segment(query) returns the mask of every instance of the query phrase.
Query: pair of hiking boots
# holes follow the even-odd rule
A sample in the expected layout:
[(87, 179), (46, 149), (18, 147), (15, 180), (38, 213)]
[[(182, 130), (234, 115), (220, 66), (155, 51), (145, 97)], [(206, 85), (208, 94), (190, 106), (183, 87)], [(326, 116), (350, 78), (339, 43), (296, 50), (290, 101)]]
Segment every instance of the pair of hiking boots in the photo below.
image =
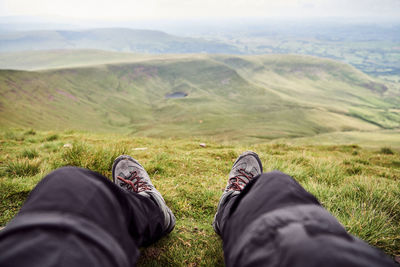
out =
[[(164, 230), (168, 233), (172, 231), (175, 225), (175, 217), (160, 193), (151, 182), (149, 175), (141, 164), (133, 158), (127, 155), (122, 155), (115, 159), (112, 169), (112, 175), (114, 183), (121, 188), (130, 192), (139, 194), (153, 200), (163, 213), (164, 217)], [(237, 158), (229, 174), (227, 185), (220, 199), (215, 217), (216, 217), (222, 206), (233, 196), (239, 194), (252, 179), (262, 173), (262, 165), (257, 153), (250, 151), (246, 151)], [(217, 221), (214, 218), (213, 226), (216, 233), (220, 235), (220, 228)]]

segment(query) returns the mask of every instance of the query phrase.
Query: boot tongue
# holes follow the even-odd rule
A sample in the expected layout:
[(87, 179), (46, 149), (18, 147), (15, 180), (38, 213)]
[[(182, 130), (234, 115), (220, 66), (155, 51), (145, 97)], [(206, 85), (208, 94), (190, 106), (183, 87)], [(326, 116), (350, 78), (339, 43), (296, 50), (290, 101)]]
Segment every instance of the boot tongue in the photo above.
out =
[[(126, 177), (124, 178), (132, 180), (131, 177), (133, 175), (132, 173), (136, 172), (138, 176), (139, 172), (140, 173), (139, 169), (133, 166), (130, 166), (130, 168), (127, 168), (122, 171), (123, 177)], [(135, 178), (134, 180), (136, 180)]]
[(240, 173), (240, 177), (246, 181), (247, 181), (247, 183), (250, 181), (249, 178), (246, 177), (246, 175), (250, 174), (250, 173), (253, 168), (251, 164), (246, 164), (248, 163), (244, 162), (243, 163), (239, 165), (242, 170), (247, 174), (245, 175), (242, 174), (244, 173)]

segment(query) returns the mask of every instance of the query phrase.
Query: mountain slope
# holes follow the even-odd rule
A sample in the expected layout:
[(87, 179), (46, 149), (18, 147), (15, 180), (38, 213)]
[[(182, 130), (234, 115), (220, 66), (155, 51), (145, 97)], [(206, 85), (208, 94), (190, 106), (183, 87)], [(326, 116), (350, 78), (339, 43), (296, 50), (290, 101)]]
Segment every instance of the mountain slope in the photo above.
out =
[[(85, 130), (129, 132), (139, 135), (168, 137), (173, 136), (213, 136), (219, 139), (234, 139), (259, 140), (289, 137), (299, 137), (338, 131), (370, 131), (385, 128), (397, 128), (400, 124), (398, 105), (385, 101), (384, 85), (346, 65), (329, 60), (298, 56), (214, 56), (200, 55), (194, 56), (158, 59), (145, 59), (140, 62), (104, 65), (91, 67), (30, 72), (5, 70), (0, 72), (0, 123), (4, 126), (20, 126), (44, 129), (81, 129)], [(165, 96), (175, 92), (184, 92), (188, 97), (173, 99)]]
[(0, 69), (27, 70), (40, 70), (60, 68), (67, 68), (89, 66), (104, 64), (131, 62), (137, 62), (154, 59), (165, 59), (172, 58), (176, 59), (180, 57), (187, 59), (188, 55), (160, 55), (140, 54), (119, 52), (99, 50), (89, 49), (68, 49), (66, 50), (47, 50), (8, 52), (0, 53)]
[[(383, 83), (372, 78), (351, 66), (346, 64), (341, 64), (332, 60), (306, 56), (293, 56), (267, 55), (269, 56), (241, 57), (221, 57), (221, 61), (237, 70), (240, 75), (255, 84), (268, 89), (278, 94), (283, 99), (294, 102), (299, 102), (306, 106), (313, 107), (322, 105), (331, 112), (348, 114), (385, 128), (398, 127), (398, 117), (400, 102), (400, 91), (389, 87)], [(390, 107), (395, 108), (389, 112)]]

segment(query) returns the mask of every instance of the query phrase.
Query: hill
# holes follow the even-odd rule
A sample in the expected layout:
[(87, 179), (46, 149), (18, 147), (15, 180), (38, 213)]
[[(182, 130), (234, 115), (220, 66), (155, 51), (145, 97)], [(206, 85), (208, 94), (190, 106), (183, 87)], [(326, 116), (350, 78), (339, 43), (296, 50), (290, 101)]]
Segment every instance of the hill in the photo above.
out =
[[(20, 126), (41, 129), (76, 129), (100, 132), (121, 132), (144, 136), (170, 137), (189, 136), (212, 136), (219, 140), (237, 140), (255, 142), (266, 141), (278, 138), (303, 137), (333, 132), (354, 131), (373, 131), (398, 128), (400, 124), (399, 99), (398, 93), (348, 65), (329, 60), (305, 56), (239, 56), (181, 55), (156, 58), (143, 58), (134, 62), (31, 72), (10, 70), (0, 70), (0, 122), (3, 127)], [(181, 93), (188, 95), (182, 98), (168, 98), (168, 94)]]
[[(123, 28), (113, 28), (74, 30), (67, 25), (43, 24), (38, 25), (35, 21), (28, 23), (21, 23), (21, 21), (31, 21), (31, 18), (17, 17), (0, 18), (0, 52), (57, 49), (101, 49), (105, 50), (155, 54), (166, 53), (199, 53), (248, 54), (256, 55), (263, 54), (301, 54), (333, 59), (347, 63), (368, 74), (384, 79), (388, 82), (398, 83), (400, 70), (399, 63), (400, 52), (399, 48), (400, 24), (396, 21), (373, 24), (369, 22), (321, 19), (313, 20), (248, 20), (244, 19), (227, 21), (222, 20), (205, 22), (197, 24), (189, 21), (160, 22), (156, 28), (176, 35), (172, 35), (159, 31), (137, 30)], [(135, 28), (156, 26), (129, 23), (124, 25)], [(45, 30), (46, 29), (65, 29), (57, 31)], [(43, 31), (27, 31), (35, 28)], [(177, 37), (184, 36), (193, 38)]]
[(203, 52), (210, 53), (241, 53), (238, 49), (231, 45), (216, 41), (209, 41), (199, 38), (189, 38), (170, 35), (161, 31), (147, 30), (139, 30), (123, 28), (105, 28), (103, 29), (77, 30), (32, 31), (18, 32), (6, 32), (0, 33), (0, 52), (60, 49), (96, 49), (113, 51), (128, 52), (153, 53), (157, 54), (166, 53), (199, 53)]
[[(293, 146), (282, 144), (258, 144), (254, 145), (232, 144), (223, 144), (209, 140), (192, 138), (172, 139), (159, 139), (113, 134), (93, 134), (69, 131), (55, 132), (47, 132), (16, 130), (0, 131), (0, 223), (3, 227), (16, 213), (29, 193), (41, 178), (52, 170), (60, 166), (71, 165), (89, 168), (110, 178), (112, 161), (120, 154), (129, 154), (138, 159), (148, 171), (156, 188), (161, 192), (177, 218), (177, 225), (171, 234), (154, 245), (142, 250), (142, 255), (139, 266), (194, 266), (198, 264), (202, 266), (223, 266), (222, 244), (211, 225), (217, 206), (218, 200), (226, 183), (229, 171), (235, 159), (241, 152), (250, 149), (258, 153), (263, 163), (265, 172), (278, 169), (291, 175), (308, 190), (316, 196), (327, 210), (333, 214), (349, 232), (382, 249), (390, 255), (400, 255), (400, 205), (399, 201), (400, 153), (387, 149), (365, 149), (356, 145), (340, 146)], [(199, 146), (199, 141), (208, 143), (205, 148)], [(70, 143), (73, 147), (62, 147)]]
[(0, 69), (25, 70), (39, 70), (81, 67), (117, 63), (131, 63), (154, 59), (163, 59), (174, 58), (176, 59), (180, 57), (187, 58), (189, 55), (178, 55), (174, 54), (170, 55), (160, 55), (140, 54), (124, 52), (117, 52), (101, 50), (87, 49), (75, 49), (73, 50), (45, 50), (10, 52), (4, 52), (0, 53)]

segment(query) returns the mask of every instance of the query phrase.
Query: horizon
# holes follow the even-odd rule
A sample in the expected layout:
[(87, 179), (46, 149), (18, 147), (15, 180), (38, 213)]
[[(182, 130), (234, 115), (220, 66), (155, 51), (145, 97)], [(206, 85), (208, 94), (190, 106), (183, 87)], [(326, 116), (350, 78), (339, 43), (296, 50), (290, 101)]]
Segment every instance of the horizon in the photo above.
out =
[(162, 31), (169, 34), (187, 36), (209, 36), (224, 34), (229, 34), (233, 32), (251, 32), (265, 25), (269, 29), (276, 27), (277, 30), (290, 31), (307, 27), (318, 28), (324, 32), (324, 28), (356, 26), (358, 25), (375, 26), (386, 28), (398, 27), (400, 23), (400, 17), (396, 18), (388, 17), (384, 18), (380, 17), (366, 19), (365, 17), (309, 17), (305, 18), (293, 17), (240, 17), (235, 18), (231, 17), (211, 18), (197, 18), (185, 19), (181, 18), (169, 19), (144, 19), (112, 21), (107, 20), (85, 19), (76, 19), (72, 20), (66, 17), (50, 16), (0, 16), (0, 32), (28, 31), (64, 30), (77, 31), (95, 29), (119, 28)]
[(58, 0), (38, 0), (34, 1), (24, 0), (0, 0), (0, 18), (30, 17), (31, 19), (65, 21), (73, 20), (109, 23), (147, 21), (178, 21), (187, 20), (192, 21), (252, 19), (276, 19), (280, 20), (317, 19), (335, 19), (339, 18), (361, 20), (366, 22), (400, 20), (400, 1), (396, 0), (355, 0), (350, 2), (343, 0), (316, 0), (312, 1), (306, 0), (285, 0), (277, 2), (271, 1), (247, 0), (233, 0), (206, 1), (190, 0), (185, 2), (177, 0), (152, 0), (148, 1), (104, 0), (100, 1), (88, 0), (84, 1), (72, 0), (68, 1)]

